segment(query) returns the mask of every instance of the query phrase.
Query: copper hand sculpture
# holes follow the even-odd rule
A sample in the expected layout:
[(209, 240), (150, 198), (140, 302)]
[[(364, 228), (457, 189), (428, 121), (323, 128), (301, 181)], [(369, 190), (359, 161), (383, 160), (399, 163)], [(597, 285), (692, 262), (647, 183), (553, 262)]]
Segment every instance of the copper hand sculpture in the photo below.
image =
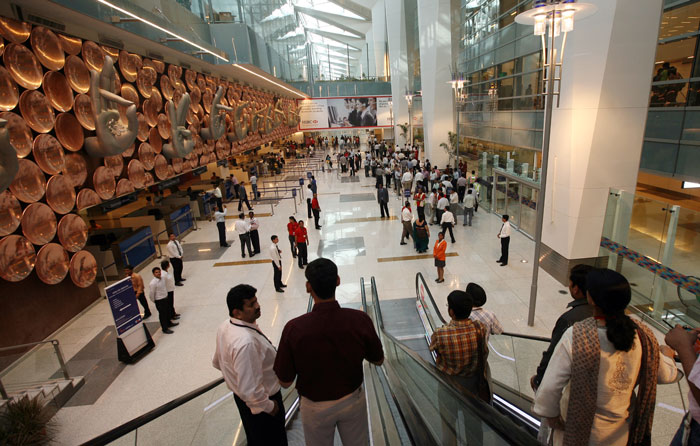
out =
[(9, 131), (7, 127), (7, 121), (3, 119), (0, 119), (0, 194), (11, 184), (19, 169), (19, 165), (16, 150), (12, 145), (9, 138)]
[[(116, 94), (115, 81), (117, 74), (114, 68), (114, 62), (110, 56), (105, 56), (105, 61), (101, 73), (91, 69), (90, 94), (93, 109), (96, 131), (96, 136), (85, 138), (85, 147), (90, 156), (98, 158), (117, 155), (122, 153), (134, 143), (138, 131), (137, 108), (136, 104)], [(120, 122), (120, 116), (117, 105), (127, 107), (126, 113), (127, 121), (126, 126)]]
[(163, 145), (163, 154), (167, 159), (180, 158), (184, 157), (190, 153), (194, 147), (194, 142), (192, 133), (185, 126), (187, 113), (191, 102), (189, 94), (185, 92), (177, 105), (177, 111), (172, 100), (169, 100), (167, 104), (169, 111), (171, 131), (172, 138), (170, 143)]
[(207, 128), (202, 128), (200, 134), (204, 140), (218, 140), (226, 132), (226, 114), (220, 111), (233, 111), (233, 108), (220, 104), (220, 101), (224, 92), (223, 87), (219, 86), (215, 95), (212, 105), (210, 117), (210, 126)]

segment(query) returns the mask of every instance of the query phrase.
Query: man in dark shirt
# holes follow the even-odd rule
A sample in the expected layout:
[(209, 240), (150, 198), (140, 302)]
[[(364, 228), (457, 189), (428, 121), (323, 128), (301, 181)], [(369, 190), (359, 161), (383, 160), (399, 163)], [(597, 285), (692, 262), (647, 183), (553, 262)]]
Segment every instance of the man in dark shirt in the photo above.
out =
[(579, 264), (573, 267), (569, 276), (569, 291), (573, 299), (566, 307), (570, 309), (559, 317), (552, 332), (551, 341), (547, 350), (543, 353), (541, 362), (537, 369), (536, 375), (532, 376), (530, 382), (534, 391), (538, 388), (544, 375), (549, 362), (555, 348), (565, 331), (575, 323), (593, 316), (593, 309), (587, 302), (586, 275), (594, 268), (588, 265)]
[(335, 298), (335, 291), (340, 282), (336, 266), (330, 259), (320, 258), (308, 264), (305, 274), (307, 279), (306, 288), (314, 300), (313, 311), (291, 320), (285, 326), (281, 338), (274, 368), (282, 386), (290, 387), (296, 377), (296, 388), (301, 397), (301, 411), (306, 445), (310, 446), (323, 445), (333, 445), (335, 429), (338, 429), (343, 445), (367, 445), (369, 441), (366, 400), (362, 387), (363, 377), (363, 359), (381, 366), (385, 356), (371, 319), (363, 311), (341, 308)]

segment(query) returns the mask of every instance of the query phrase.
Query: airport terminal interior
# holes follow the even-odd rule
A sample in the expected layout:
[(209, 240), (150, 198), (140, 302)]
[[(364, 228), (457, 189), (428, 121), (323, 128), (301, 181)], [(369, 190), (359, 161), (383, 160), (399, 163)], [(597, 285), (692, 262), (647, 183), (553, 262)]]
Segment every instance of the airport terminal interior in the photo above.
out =
[[(700, 0), (3, 0), (0, 4), (0, 444), (115, 445), (375, 444), (380, 445), (673, 445), (700, 444), (700, 390), (700, 194)], [(311, 349), (290, 386), (279, 374), (295, 331), (284, 327), (329, 310), (312, 277), (326, 258), (338, 267), (335, 299), (348, 317), (362, 317), (381, 344), (384, 360), (351, 361), (359, 327), (325, 327), (293, 349)], [(333, 383), (336, 359), (360, 376), (360, 422), (353, 428), (326, 410), (344, 405), (347, 398), (313, 398), (307, 368)], [(272, 359), (220, 354), (217, 346), (228, 338), (270, 340)], [(227, 300), (242, 283), (254, 287), (260, 312), (249, 320)], [(280, 411), (255, 412), (242, 393), (245, 379)], [(621, 349), (608, 330), (631, 320), (630, 345)], [(311, 345), (322, 344), (331, 331), (343, 341), (328, 353), (314, 355)], [(274, 430), (278, 426), (288, 440), (259, 440)], [(603, 289), (601, 276), (624, 283)], [(319, 435), (323, 423), (330, 425), (330, 436)], [(280, 382), (282, 407), (273, 399)]]

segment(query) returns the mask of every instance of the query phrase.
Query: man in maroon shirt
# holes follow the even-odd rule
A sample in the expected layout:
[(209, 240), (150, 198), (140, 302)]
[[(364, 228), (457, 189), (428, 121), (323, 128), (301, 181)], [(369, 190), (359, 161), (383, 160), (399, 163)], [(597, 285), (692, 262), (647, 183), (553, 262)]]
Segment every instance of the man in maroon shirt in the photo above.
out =
[(366, 446), (369, 442), (366, 401), (362, 387), (363, 377), (363, 359), (380, 366), (385, 358), (382, 346), (369, 316), (361, 311), (341, 307), (335, 299), (335, 291), (340, 282), (336, 266), (330, 259), (320, 258), (309, 263), (305, 273), (307, 279), (306, 288), (314, 300), (313, 310), (288, 322), (283, 330), (275, 363), (274, 369), (282, 386), (289, 387), (296, 380), (296, 388), (301, 397), (301, 410), (305, 441), (308, 446), (322, 446), (333, 445), (336, 427), (344, 446)]

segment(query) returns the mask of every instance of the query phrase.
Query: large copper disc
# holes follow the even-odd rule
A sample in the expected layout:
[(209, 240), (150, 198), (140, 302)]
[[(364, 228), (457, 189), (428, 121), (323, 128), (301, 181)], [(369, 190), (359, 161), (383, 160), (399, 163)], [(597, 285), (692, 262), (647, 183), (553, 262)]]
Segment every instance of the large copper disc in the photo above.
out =
[(154, 168), (155, 162), (155, 158), (156, 154), (154, 150), (150, 144), (146, 142), (140, 144), (138, 151), (138, 157), (143, 166), (146, 170), (150, 170)]
[(171, 160), (174, 172), (178, 174), (182, 172), (183, 170), (183, 159), (181, 158), (174, 158)]
[(175, 82), (175, 81), (180, 79), (182, 76), (182, 70), (181, 66), (173, 65), (172, 64), (168, 66), (168, 75), (171, 81)]
[(104, 51), (105, 55), (109, 55), (113, 60), (117, 60), (119, 56), (119, 51), (118, 49), (103, 45), (100, 45), (101, 49)]
[(139, 70), (137, 76), (136, 85), (140, 94), (145, 98), (150, 98), (153, 85), (157, 75), (154, 69), (150, 67), (146, 66)]
[(22, 231), (25, 237), (35, 245), (43, 245), (51, 241), (56, 236), (57, 223), (55, 214), (50, 207), (43, 203), (33, 203), (25, 208), (21, 218)]
[(155, 173), (156, 177), (160, 180), (165, 180), (168, 176), (168, 166), (167, 159), (162, 155), (160, 154), (155, 157)]
[(199, 103), (201, 99), (201, 90), (197, 87), (195, 86), (190, 92), (190, 97), (191, 101), (190, 104), (190, 108), (194, 111)]
[(156, 183), (155, 182), (153, 175), (149, 172), (146, 172), (145, 175), (145, 182), (146, 186), (150, 186)]
[(211, 89), (207, 88), (208, 89), (205, 89), (202, 95), (202, 104), (206, 112), (209, 113), (211, 112), (211, 108), (213, 101), (213, 95)]
[(170, 139), (170, 121), (166, 115), (162, 113), (158, 115), (158, 121), (157, 128), (160, 135), (162, 139)]
[(23, 119), (17, 114), (10, 112), (0, 112), (0, 118), (8, 121), (6, 128), (8, 128), (10, 142), (17, 152), (17, 156), (20, 158), (24, 158), (31, 153), (33, 142), (32, 132)]
[(1, 36), (0, 38), (0, 56), (2, 56), (4, 52), (5, 48), (5, 42), (3, 38)]
[(17, 106), (19, 99), (18, 87), (8, 70), (0, 66), (0, 110), (5, 111), (10, 111)]
[(65, 53), (69, 55), (75, 55), (79, 54), (82, 48), (82, 41), (80, 38), (59, 34), (58, 37), (62, 48)]
[(83, 129), (73, 113), (62, 113), (57, 116), (55, 124), (55, 130), (56, 136), (65, 149), (75, 152), (79, 151), (83, 147), (84, 139)]
[(11, 282), (17, 282), (22, 280), (30, 274), (34, 267), (36, 260), (36, 253), (34, 247), (29, 240), (24, 237), (17, 235), (10, 235), (0, 240), (0, 277)]
[(120, 72), (121, 72), (127, 82), (132, 82), (136, 81), (137, 77), (138, 70), (143, 66), (142, 61), (140, 56), (133, 54), (131, 54), (126, 51), (122, 50), (119, 54), (118, 60)]
[(98, 194), (93, 190), (89, 188), (82, 188), (78, 193), (76, 200), (77, 206), (77, 210), (82, 210), (96, 205), (102, 202)]
[(84, 62), (77, 56), (71, 55), (66, 60), (64, 72), (71, 87), (76, 93), (87, 93), (90, 88), (90, 73)]
[(197, 74), (196, 72), (188, 69), (186, 69), (185, 72), (185, 82), (187, 86), (190, 90), (194, 88), (197, 84), (196, 85)]
[(76, 199), (76, 195), (75, 190), (68, 179), (62, 175), (58, 174), (51, 177), (47, 183), (46, 196), (46, 200), (50, 207), (56, 212), (60, 214), (65, 214), (69, 212), (75, 207)]
[(97, 263), (94, 257), (89, 251), (81, 250), (73, 255), (70, 264), (70, 275), (74, 284), (82, 288), (86, 288), (94, 283), (97, 273)]
[(134, 142), (122, 153), (122, 157), (125, 158), (129, 158), (133, 155), (135, 150), (136, 142)]
[(62, 173), (73, 187), (79, 187), (83, 185), (87, 178), (87, 163), (85, 157), (82, 153), (71, 153), (66, 155), (65, 156), (65, 165)]
[(145, 119), (149, 127), (155, 127), (158, 122), (158, 114), (157, 107), (155, 103), (151, 103), (150, 99), (145, 99), (142, 104), (142, 108)]
[(150, 100), (154, 105), (159, 113), (163, 108), (163, 100), (162, 96), (160, 92), (156, 87), (152, 87)]
[(82, 58), (88, 68), (91, 69), (96, 70), (98, 73), (102, 71), (102, 66), (103, 68), (105, 58), (105, 54), (101, 47), (94, 42), (90, 41), (84, 41), (82, 49)]
[(40, 65), (31, 51), (23, 45), (13, 43), (8, 45), (3, 54), (3, 59), (4, 65), (9, 71), (11, 76), (18, 84), (27, 89), (34, 90), (41, 86), (43, 73)]
[(21, 201), (27, 203), (32, 203), (37, 201), (43, 197), (46, 189), (46, 180), (44, 174), (38, 166), (32, 161), (25, 159), (19, 159), (19, 170), (10, 186), (10, 191)]
[(65, 58), (62, 46), (60, 40), (54, 32), (42, 26), (37, 26), (32, 29), (30, 42), (33, 50), (42, 65), (48, 69), (53, 71), (62, 69), (65, 62)]
[(19, 44), (25, 42), (30, 37), (31, 25), (23, 22), (20, 22), (10, 18), (0, 16), (0, 35), (10, 42), (17, 43)]
[(106, 200), (113, 197), (116, 189), (116, 181), (110, 170), (103, 166), (97, 168), (93, 174), (93, 183), (95, 190), (101, 199)]
[(34, 140), (32, 153), (35, 161), (41, 169), (41, 170), (50, 175), (54, 175), (59, 173), (65, 168), (64, 150), (60, 143), (56, 138), (49, 134), (40, 134)]
[(60, 245), (56, 243), (50, 243), (43, 246), (37, 253), (35, 269), (40, 280), (45, 283), (51, 285), (58, 284), (65, 278), (68, 273), (70, 262), (69, 256), (66, 250)]
[(74, 105), (74, 112), (77, 119), (83, 128), (93, 131), (95, 130), (95, 124), (92, 101), (87, 94), (79, 94), (75, 96)]
[(10, 191), (6, 190), (0, 194), (0, 236), (4, 236), (12, 233), (19, 227), (22, 211), (20, 203)]
[(116, 188), (116, 196), (120, 196), (128, 194), (134, 192), (135, 188), (132, 182), (125, 178), (123, 178), (118, 181)]
[(142, 113), (138, 112), (137, 111), (138, 130), (137, 135), (137, 139), (142, 142), (148, 138), (149, 132), (149, 127), (145, 117)]
[(159, 129), (154, 127), (150, 131), (148, 140), (155, 153), (161, 153), (162, 149), (163, 141), (160, 134)]
[(55, 71), (49, 71), (44, 75), (43, 84), (43, 89), (51, 105), (60, 112), (67, 112), (73, 108), (73, 92), (66, 78), (62, 73)]
[(120, 155), (110, 156), (104, 158), (104, 164), (114, 177), (118, 178), (121, 174), (123, 170), (124, 166), (124, 160), (120, 153)]
[(121, 84), (121, 96), (126, 99), (134, 103), (138, 108), (140, 104), (139, 96), (137, 90), (133, 84), (127, 83)]
[(58, 224), (57, 235), (62, 246), (68, 251), (73, 252), (77, 252), (85, 246), (88, 236), (88, 228), (84, 220), (76, 214), (70, 213), (62, 217)]
[(151, 64), (158, 74), (163, 74), (165, 71), (165, 63), (161, 61), (157, 60), (150, 60)]
[(129, 163), (127, 168), (128, 178), (133, 184), (137, 188), (143, 188), (146, 183), (146, 173), (143, 165), (140, 161), (136, 159), (132, 159)]
[(54, 111), (46, 97), (40, 91), (34, 90), (26, 90), (21, 94), (19, 103), (20, 111), (30, 128), (39, 133), (47, 133), (53, 129), (55, 122), (55, 116)]

